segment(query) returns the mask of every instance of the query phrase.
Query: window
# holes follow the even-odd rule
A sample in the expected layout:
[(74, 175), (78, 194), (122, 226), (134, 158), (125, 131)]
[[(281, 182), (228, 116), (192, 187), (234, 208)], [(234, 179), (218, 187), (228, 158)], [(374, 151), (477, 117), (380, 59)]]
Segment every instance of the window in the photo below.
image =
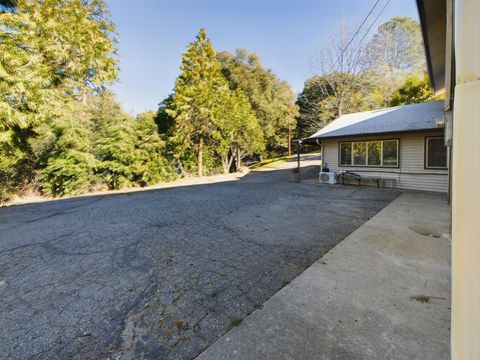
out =
[(341, 143), (340, 146), (340, 163), (343, 165), (351, 165), (352, 163), (352, 148), (351, 144), (353, 143)]
[(356, 165), (366, 165), (367, 151), (367, 143), (363, 142), (354, 142), (353, 144), (352, 142), (353, 160), (353, 164)]
[(426, 137), (425, 156), (425, 168), (443, 169), (447, 169), (447, 149), (444, 143), (444, 137)]
[(399, 159), (399, 139), (394, 139), (392, 140), (362, 141), (363, 142), (343, 142), (339, 144), (340, 158), (340, 166), (347, 166), (351, 165), (356, 166), (391, 167), (398, 167)]
[(398, 165), (398, 140), (385, 140), (387, 141), (383, 141), (383, 155), (382, 160), (383, 166), (388, 166), (397, 167)]
[(373, 142), (368, 142), (368, 165), (371, 166), (381, 166), (382, 162), (382, 142), (380, 141), (371, 141)]

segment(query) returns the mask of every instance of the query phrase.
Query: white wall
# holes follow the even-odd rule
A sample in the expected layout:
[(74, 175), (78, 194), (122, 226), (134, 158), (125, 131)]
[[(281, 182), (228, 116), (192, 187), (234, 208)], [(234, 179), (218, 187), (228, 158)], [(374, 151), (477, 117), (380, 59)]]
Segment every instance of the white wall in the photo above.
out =
[(455, 5), (455, 45), (456, 79), (453, 126), (452, 195), (452, 276), (453, 280), (452, 317), (452, 360), (480, 360), (480, 209), (480, 102), (480, 0), (456, 0)]
[[(396, 186), (400, 188), (422, 190), (427, 191), (448, 192), (448, 170), (425, 169), (425, 137), (432, 136), (443, 136), (443, 129), (436, 132), (431, 132), (399, 135), (377, 136), (366, 136), (351, 138), (343, 138), (327, 140), (322, 141), (324, 154), (322, 158), (327, 162), (330, 171), (337, 172), (348, 170), (366, 176), (380, 176), (386, 178), (394, 178), (396, 181)], [(345, 141), (390, 139), (399, 138), (400, 156), (400, 164), (399, 168), (366, 167), (356, 166), (338, 166), (338, 160), (339, 142)]]

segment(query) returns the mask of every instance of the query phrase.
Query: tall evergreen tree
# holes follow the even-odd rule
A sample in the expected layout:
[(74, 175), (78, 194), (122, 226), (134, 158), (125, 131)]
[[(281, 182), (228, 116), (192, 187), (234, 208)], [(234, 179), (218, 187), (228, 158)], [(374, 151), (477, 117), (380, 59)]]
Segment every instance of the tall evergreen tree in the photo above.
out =
[(99, 96), (96, 96), (91, 102), (90, 108), (92, 119), (92, 124), (94, 135), (92, 151), (97, 161), (95, 170), (105, 184), (111, 189), (117, 189), (135, 185), (134, 179), (136, 172), (135, 166), (137, 166), (135, 152), (136, 146), (135, 123), (134, 119), (123, 111), (111, 92), (106, 91)]
[(160, 102), (157, 112), (155, 116), (155, 121), (157, 125), (159, 132), (164, 135), (168, 134), (171, 130), (174, 124), (174, 118), (167, 112), (172, 102), (173, 94), (172, 93)]
[(142, 186), (151, 185), (163, 180), (169, 180), (175, 178), (175, 174), (170, 163), (165, 156), (165, 142), (159, 134), (157, 125), (155, 121), (156, 115), (155, 111), (148, 111), (137, 115), (134, 128), (136, 138), (135, 155), (136, 161), (134, 182)]
[(89, 87), (101, 87), (106, 82), (116, 79), (117, 73), (117, 61), (115, 56), (114, 27), (109, 20), (103, 0), (53, 0), (39, 1), (19, 0), (16, 11), (0, 14), (0, 92), (0, 123), (4, 129), (10, 129), (16, 126), (23, 128), (48, 117), (52, 109), (66, 96), (85, 95)]
[(62, 106), (56, 109), (55, 114), (48, 123), (37, 126), (35, 130), (37, 135), (29, 141), (33, 156), (33, 160), (38, 173), (42, 192), (50, 196), (58, 196), (78, 194), (89, 190), (97, 182), (93, 172), (96, 164), (95, 158), (91, 151), (94, 137), (92, 125), (92, 119), (87, 105), (80, 102), (67, 99)]
[(220, 129), (222, 120), (221, 111), (222, 101), (229, 90), (228, 85), (221, 72), (221, 67), (216, 58), (216, 54), (210, 41), (206, 35), (206, 31), (202, 28), (197, 35), (196, 40), (189, 45), (186, 52), (182, 55), (181, 75), (177, 78), (172, 99), (167, 112), (175, 119), (170, 140), (173, 144), (173, 154), (180, 162), (189, 151), (192, 143), (196, 148), (196, 166), (198, 176), (202, 176), (204, 172), (203, 165), (205, 147), (213, 142), (222, 140)]
[[(103, 0), (49, 0), (41, 1), (17, 0), (15, 10), (0, 12), (0, 188), (5, 183), (13, 181), (17, 187), (32, 181), (38, 167), (45, 165), (46, 147), (40, 146), (41, 153), (37, 152), (36, 145), (48, 143), (48, 139), (55, 138), (55, 133), (62, 128), (61, 135), (64, 140), (63, 144), (73, 144), (66, 138), (76, 133), (78, 119), (73, 119), (68, 112), (73, 108), (80, 108), (73, 102), (84, 103), (91, 92), (102, 87), (106, 82), (113, 81), (117, 75), (117, 60), (115, 54), (114, 27), (109, 19)], [(53, 147), (52, 157), (62, 153)], [(76, 114), (82, 116), (82, 110)], [(66, 122), (60, 125), (62, 118)]]

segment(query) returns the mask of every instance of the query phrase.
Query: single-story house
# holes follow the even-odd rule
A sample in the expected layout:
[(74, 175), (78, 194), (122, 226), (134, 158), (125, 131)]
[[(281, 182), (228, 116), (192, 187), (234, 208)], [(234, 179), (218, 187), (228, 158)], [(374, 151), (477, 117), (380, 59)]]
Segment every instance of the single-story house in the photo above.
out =
[(368, 179), (375, 178), (393, 179), (396, 187), (410, 189), (443, 192), (447, 193), (449, 184), (449, 158), (447, 148), (444, 141), (444, 112), (443, 101), (428, 102), (348, 114), (339, 117), (311, 136), (303, 141), (320, 143), (322, 147), (322, 167), (328, 167), (330, 172), (339, 173), (346, 171), (352, 172)]

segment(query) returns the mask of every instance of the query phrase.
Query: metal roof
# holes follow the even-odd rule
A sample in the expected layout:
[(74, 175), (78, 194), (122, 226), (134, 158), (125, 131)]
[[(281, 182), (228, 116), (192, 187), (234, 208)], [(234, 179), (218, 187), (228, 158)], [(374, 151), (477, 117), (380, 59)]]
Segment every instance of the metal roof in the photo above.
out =
[(376, 110), (355, 113), (344, 115), (336, 119), (306, 139), (317, 139), (350, 136), (375, 134), (405, 132), (438, 129), (437, 120), (443, 119), (444, 113), (443, 101), (428, 102), (394, 107)]

